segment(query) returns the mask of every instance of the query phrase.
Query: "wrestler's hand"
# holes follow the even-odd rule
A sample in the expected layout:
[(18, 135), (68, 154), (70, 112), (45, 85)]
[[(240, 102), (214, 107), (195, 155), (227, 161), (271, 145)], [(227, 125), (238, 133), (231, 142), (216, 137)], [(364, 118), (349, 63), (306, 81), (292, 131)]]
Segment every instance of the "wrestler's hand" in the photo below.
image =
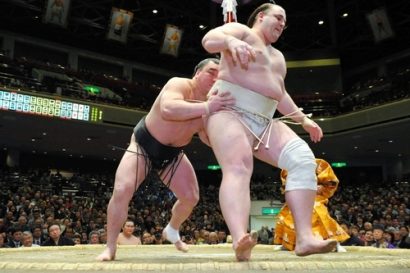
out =
[(209, 96), (207, 101), (210, 113), (216, 112), (225, 108), (228, 106), (232, 106), (235, 105), (235, 99), (231, 94), (230, 92), (220, 92), (216, 90)]
[(228, 36), (225, 41), (227, 48), (231, 53), (234, 64), (238, 63), (238, 59), (240, 61), (239, 62), (242, 66), (247, 67), (247, 66), (250, 61), (254, 61), (256, 57), (256, 52), (254, 48), (246, 42), (243, 41), (236, 38), (232, 36)]
[(309, 133), (311, 140), (315, 143), (319, 142), (323, 136), (323, 134), (322, 130), (318, 124), (309, 118), (308, 117), (304, 117), (304, 118), (301, 124), (302, 124), (303, 128)]

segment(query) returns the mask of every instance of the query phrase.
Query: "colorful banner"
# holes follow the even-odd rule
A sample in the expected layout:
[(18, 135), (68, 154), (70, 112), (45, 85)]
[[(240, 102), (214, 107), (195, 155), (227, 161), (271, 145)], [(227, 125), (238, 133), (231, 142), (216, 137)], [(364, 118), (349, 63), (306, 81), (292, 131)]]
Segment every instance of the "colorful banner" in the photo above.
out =
[(390, 38), (394, 36), (394, 33), (392, 29), (385, 9), (384, 8), (380, 8), (380, 9), (373, 10), (372, 12), (367, 14), (367, 18), (370, 24), (374, 37), (375, 42), (379, 42), (386, 39)]
[(43, 20), (45, 22), (43, 23), (48, 23), (58, 25), (62, 27), (66, 27), (67, 25), (67, 21), (69, 10), (71, 4), (71, 0), (47, 0), (46, 3), (46, 8)]
[(165, 32), (162, 46), (160, 51), (162, 54), (166, 54), (171, 55), (176, 57), (178, 56), (179, 48), (183, 32), (184, 31), (180, 28), (176, 26), (167, 24), (165, 28)]
[(110, 25), (109, 26), (109, 30), (107, 35), (107, 39), (115, 40), (126, 44), (129, 28), (130, 28), (130, 24), (133, 18), (133, 13), (129, 11), (116, 8), (113, 7), (112, 9)]

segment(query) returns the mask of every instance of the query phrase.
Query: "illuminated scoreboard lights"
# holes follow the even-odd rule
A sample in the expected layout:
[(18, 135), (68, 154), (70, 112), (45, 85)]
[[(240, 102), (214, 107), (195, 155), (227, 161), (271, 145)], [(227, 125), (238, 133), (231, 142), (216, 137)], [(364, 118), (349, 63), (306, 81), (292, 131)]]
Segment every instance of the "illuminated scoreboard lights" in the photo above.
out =
[(89, 105), (71, 102), (62, 100), (50, 99), (48, 98), (5, 91), (0, 91), (0, 110), (14, 111), (29, 114), (60, 118), (64, 119), (85, 121), (98, 122), (102, 120), (102, 111), (96, 107), (92, 107)]

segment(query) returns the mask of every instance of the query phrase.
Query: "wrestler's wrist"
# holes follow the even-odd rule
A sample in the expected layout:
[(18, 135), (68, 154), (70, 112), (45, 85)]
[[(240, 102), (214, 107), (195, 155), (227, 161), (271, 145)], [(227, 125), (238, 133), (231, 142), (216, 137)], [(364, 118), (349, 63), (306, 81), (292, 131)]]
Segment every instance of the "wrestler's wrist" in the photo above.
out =
[(224, 43), (227, 49), (228, 47), (229, 49), (229, 45), (233, 40), (237, 39), (235, 37), (228, 35), (226, 35), (224, 39)]
[(309, 120), (309, 117), (307, 116), (303, 116), (300, 122), (300, 123), (302, 126), (306, 124), (305, 123)]
[(208, 116), (210, 113), (210, 109), (208, 101), (204, 102), (205, 113), (204, 116)]

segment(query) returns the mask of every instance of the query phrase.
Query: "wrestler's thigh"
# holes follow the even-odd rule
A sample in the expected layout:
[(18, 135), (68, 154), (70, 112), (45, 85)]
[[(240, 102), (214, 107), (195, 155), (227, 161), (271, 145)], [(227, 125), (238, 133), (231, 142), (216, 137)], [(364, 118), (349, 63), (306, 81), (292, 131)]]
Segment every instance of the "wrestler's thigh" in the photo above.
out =
[(129, 145), (120, 162), (116, 172), (115, 179), (115, 186), (126, 186), (136, 188), (144, 179), (146, 175), (145, 173), (146, 169), (146, 162), (142, 153), (141, 149), (135, 141), (134, 135), (132, 136)]
[(252, 149), (253, 137), (238, 119), (237, 117), (229, 113), (219, 113), (209, 117), (206, 126), (207, 132), (212, 148), (219, 163), (223, 167), (225, 163), (231, 163), (237, 161), (241, 161), (245, 158), (253, 161)]
[[(170, 187), (171, 191), (178, 197), (188, 194), (198, 194), (199, 190), (198, 184), (194, 169), (192, 165), (185, 154), (184, 154), (171, 180)], [(173, 166), (169, 166), (163, 173), (161, 176), (162, 181), (167, 184), (172, 174), (172, 170), (169, 169)]]
[[(271, 128), (271, 133), (269, 141), (269, 149), (265, 149), (265, 145), (261, 145), (258, 150), (254, 153), (255, 157), (262, 161), (272, 165), (276, 166), (279, 159), (280, 154), (284, 146), (291, 140), (299, 136), (287, 125), (280, 121), (273, 121)], [(267, 140), (267, 136), (265, 136), (264, 141), (265, 143)]]

